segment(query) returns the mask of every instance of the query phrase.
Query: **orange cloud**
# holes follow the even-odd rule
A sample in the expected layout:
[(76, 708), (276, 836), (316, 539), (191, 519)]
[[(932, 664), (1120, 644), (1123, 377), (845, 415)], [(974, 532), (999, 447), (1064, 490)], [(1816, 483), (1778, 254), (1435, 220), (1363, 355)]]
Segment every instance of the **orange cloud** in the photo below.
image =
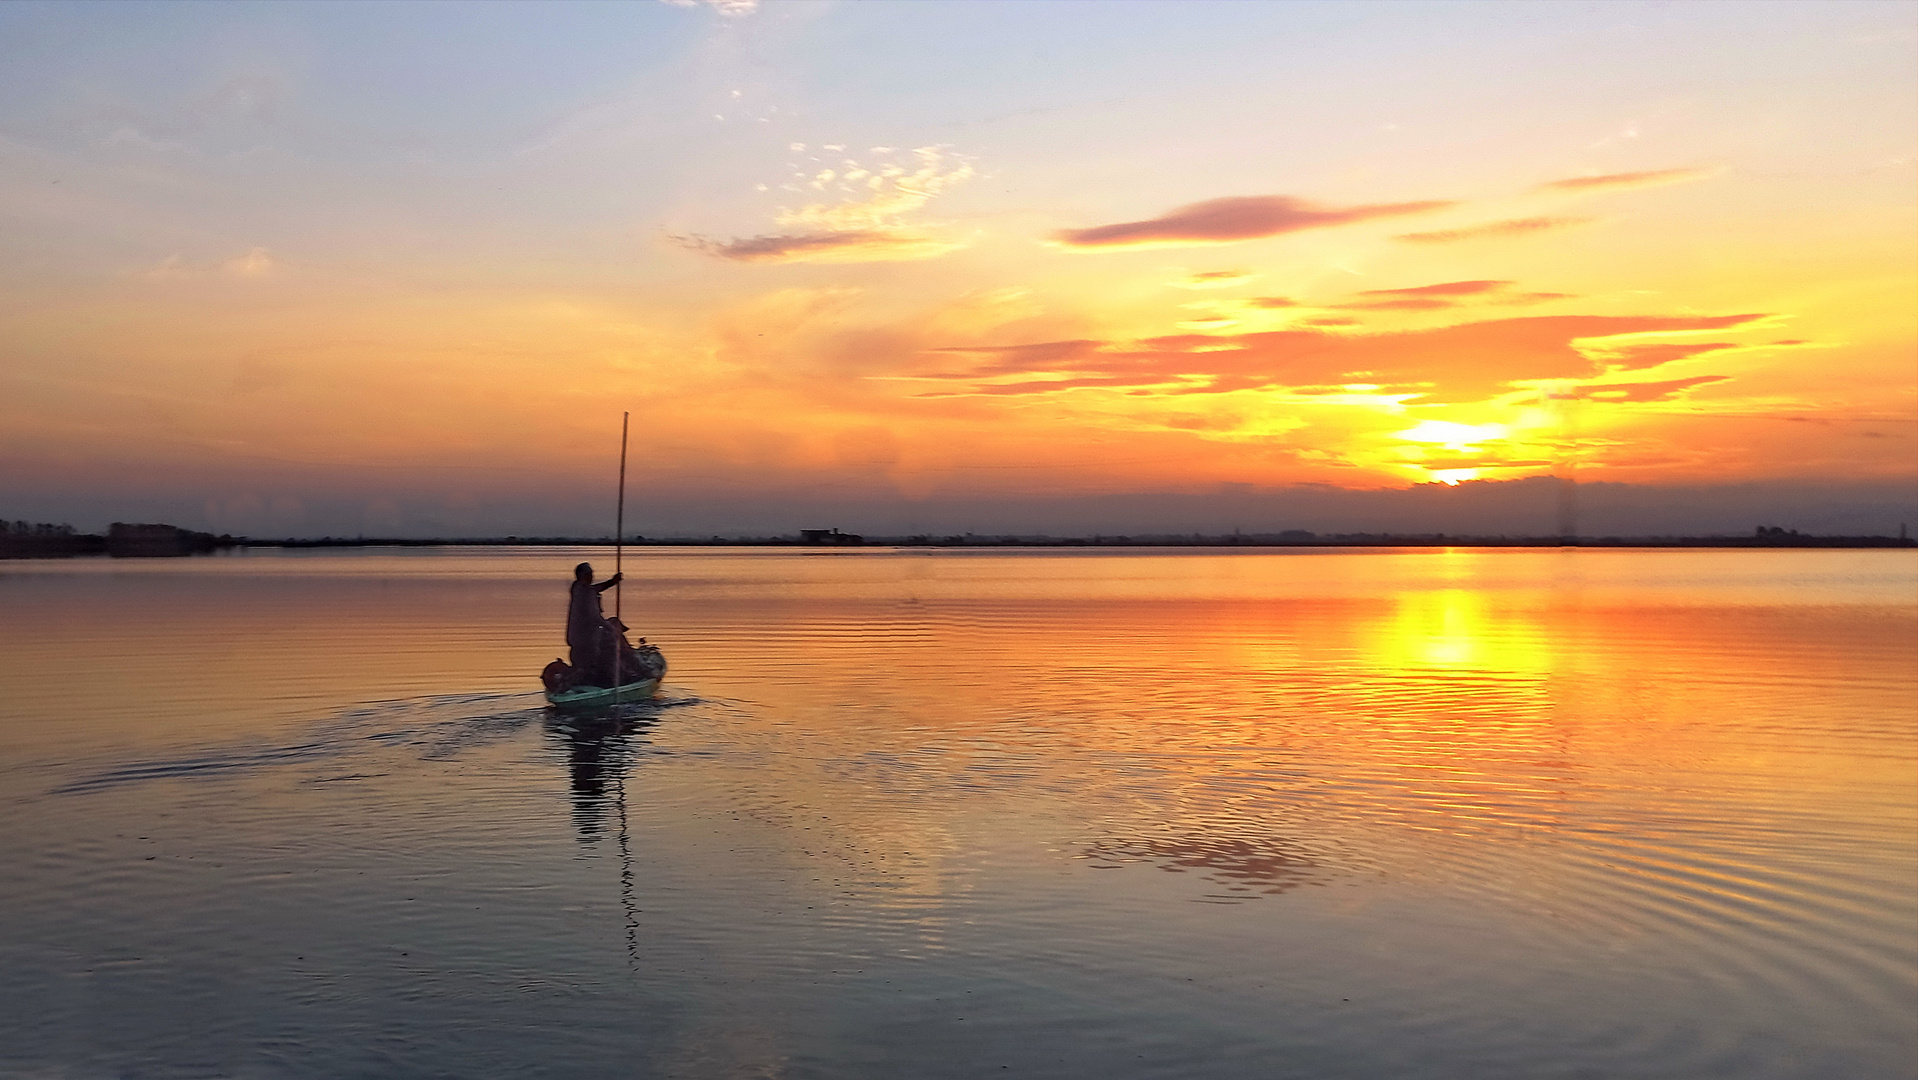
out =
[[(1764, 316), (1742, 314), (1704, 317), (1616, 316), (1556, 316), (1494, 320), (1397, 333), (1357, 334), (1294, 329), (1231, 336), (1187, 334), (1127, 343), (1079, 339), (1026, 345), (936, 350), (979, 358), (965, 370), (927, 376), (967, 384), (963, 394), (1028, 395), (1089, 388), (1158, 395), (1219, 394), (1247, 390), (1284, 390), (1309, 393), (1361, 382), (1376, 388), (1375, 393), (1406, 396), (1426, 405), (1485, 400), (1508, 391), (1515, 382), (1554, 379), (1583, 380), (1602, 374), (1602, 364), (1577, 348), (1581, 341), (1633, 334), (1684, 332), (1744, 326)], [(1655, 400), (1631, 394), (1669, 393), (1724, 377), (1718, 375), (1658, 384), (1614, 384), (1596, 388), (1621, 400)]]
[(1079, 249), (1132, 248), (1230, 243), (1381, 218), (1428, 212), (1457, 205), (1450, 201), (1427, 201), (1321, 209), (1287, 196), (1247, 196), (1218, 198), (1188, 205), (1156, 218), (1054, 233), (1053, 242), (1060, 246)]
[(1357, 294), (1355, 299), (1332, 306), (1343, 309), (1370, 310), (1439, 310), (1463, 306), (1468, 300), (1479, 300), (1492, 305), (1528, 305), (1555, 299), (1571, 298), (1570, 294), (1551, 292), (1510, 292), (1513, 282), (1506, 280), (1466, 280), (1406, 288), (1365, 290)]
[(1406, 288), (1365, 290), (1359, 295), (1424, 297), (1433, 296), (1463, 296), (1498, 291), (1509, 287), (1513, 282), (1506, 280), (1466, 280)]
[(1333, 306), (1347, 309), (1412, 311), (1449, 309), (1459, 306), (1456, 302), (1450, 299), (1427, 297), (1392, 297), (1355, 301)]
[(1647, 187), (1686, 182), (1710, 176), (1714, 170), (1691, 168), (1677, 168), (1664, 170), (1629, 172), (1566, 178), (1537, 185), (1539, 191), (1574, 191), (1579, 192), (1605, 189)]
[(762, 236), (726, 241), (696, 236), (670, 236), (672, 240), (690, 249), (732, 261), (755, 263), (846, 263), (911, 260), (936, 257), (966, 245), (921, 234), (881, 229), (865, 229)]
[(1357, 299), (1334, 306), (1349, 309), (1378, 310), (1434, 310), (1459, 306), (1457, 298), (1496, 293), (1509, 287), (1513, 282), (1496, 280), (1469, 280), (1406, 288), (1367, 290), (1360, 292)]
[(1585, 384), (1576, 388), (1570, 396), (1602, 403), (1645, 403), (1666, 400), (1697, 386), (1729, 381), (1730, 376), (1709, 375), (1682, 379), (1651, 382), (1599, 384)]
[(1230, 287), (1248, 283), (1258, 276), (1248, 271), (1234, 269), (1201, 272), (1192, 274), (1182, 279), (1166, 283), (1175, 287), (1197, 290)]
[(1615, 349), (1589, 350), (1596, 358), (1623, 370), (1644, 369), (1717, 351), (1737, 347), (1734, 343), (1720, 342), (1692, 343), (1672, 343), (1640, 344)]
[(1451, 243), (1479, 239), (1520, 235), (1569, 227), (1588, 223), (1594, 219), (1583, 217), (1542, 217), (1501, 220), (1457, 229), (1399, 234), (1393, 238), (1401, 241), (1417, 243)]

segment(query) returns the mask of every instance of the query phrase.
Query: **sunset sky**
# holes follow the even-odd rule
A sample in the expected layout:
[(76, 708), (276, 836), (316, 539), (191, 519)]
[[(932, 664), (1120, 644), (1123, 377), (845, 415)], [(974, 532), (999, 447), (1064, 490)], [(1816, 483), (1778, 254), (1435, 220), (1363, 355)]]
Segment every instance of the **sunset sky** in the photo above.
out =
[[(0, 516), (99, 526), (148, 519), (250, 535), (571, 533), (609, 530), (621, 411), (633, 413), (630, 528), (645, 533), (736, 531), (1152, 528), (1111, 507), (1188, 506), (1202, 527), (1335, 527), (1331, 518), (1285, 520), (1286, 494), (1386, 489), (1551, 477), (1685, 493), (1666, 502), (1701, 506), (1734, 491), (1743, 523), (1755, 491), (1819, 492), (1877, 507), (1918, 503), (1918, 3), (847, 3), (717, 1), (613, 4), (5, 4), (0, 20)], [(1778, 524), (1819, 528), (1803, 501), (1775, 508)]]

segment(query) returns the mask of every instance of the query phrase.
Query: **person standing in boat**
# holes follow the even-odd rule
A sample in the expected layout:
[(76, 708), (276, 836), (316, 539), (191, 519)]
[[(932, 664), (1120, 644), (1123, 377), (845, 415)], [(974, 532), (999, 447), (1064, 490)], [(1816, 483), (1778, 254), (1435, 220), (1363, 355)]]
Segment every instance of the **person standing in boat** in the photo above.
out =
[(575, 566), (575, 580), (571, 583), (565, 641), (569, 647), (571, 664), (579, 673), (584, 684), (610, 687), (615, 685), (616, 649), (619, 634), (610, 627), (601, 607), (600, 594), (623, 580), (623, 574), (616, 574), (605, 582), (594, 584), (591, 564), (583, 562)]

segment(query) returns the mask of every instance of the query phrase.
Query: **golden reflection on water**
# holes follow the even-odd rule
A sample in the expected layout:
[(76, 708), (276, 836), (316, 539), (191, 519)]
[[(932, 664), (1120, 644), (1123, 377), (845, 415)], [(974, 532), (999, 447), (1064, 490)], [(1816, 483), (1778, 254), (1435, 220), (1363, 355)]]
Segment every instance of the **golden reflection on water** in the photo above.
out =
[[(1043, 837), (1084, 829), (1076, 849), (1098, 866), (1126, 860), (1256, 884), (1262, 866), (1287, 883), (1379, 874), (1558, 899), (1560, 919), (1617, 927), (1620, 878), (1691, 896), (1737, 897), (1746, 905), (1791, 907), (1822, 855), (1788, 840), (1795, 828), (1843, 827), (1875, 836), (1881, 873), (1909, 853), (1888, 844), (1912, 819), (1902, 800), (1913, 759), (1909, 730), (1898, 727), (1911, 684), (1912, 613), (1857, 605), (1621, 607), (1576, 593), (1539, 603), (1539, 593), (1435, 587), (1370, 596), (1111, 598), (1108, 577), (1090, 596), (1022, 607), (1000, 596), (870, 605), (826, 619), (804, 603), (755, 608), (762, 639), (728, 643), (724, 660), (693, 655), (688, 663), (728, 669), (716, 691), (785, 702), (809, 736), (827, 740), (835, 774), (897, 787), (813, 793), (838, 805), (855, 835), (900, 835), (961, 792), (993, 805), (998, 829)], [(1070, 793), (1083, 817), (1064, 827), (1034, 790)], [(878, 746), (926, 768), (922, 769), (854, 769)], [(1594, 834), (1631, 838), (1598, 863), (1585, 856)], [(1773, 881), (1753, 883), (1747, 868), (1809, 860)], [(755, 644), (778, 658), (773, 669), (740, 663)], [(932, 893), (948, 885), (927, 876), (908, 890)], [(1460, 576), (1451, 570), (1426, 577), (1437, 586)]]
[(1494, 635), (1486, 612), (1484, 598), (1460, 588), (1399, 596), (1391, 623), (1369, 650), (1377, 665), (1388, 668), (1423, 666), (1454, 668), (1469, 667), (1538, 671), (1549, 669), (1551, 659), (1538, 645), (1536, 636)]
[[(1363, 982), (1382, 998), (1422, 972), (1456, 972), (1464, 990), (1400, 1001), (1397, 1016), (1459, 1010), (1441, 1027), (1491, 1039), (1517, 1000), (1585, 986), (1554, 1022), (1599, 1046), (1621, 1029), (1664, 1053), (1725, 1019), (1838, 1031), (1863, 1016), (1881, 1040), (1913, 969), (1908, 885), (1914, 870), (1918, 602), (1905, 553), (1420, 552), (1415, 554), (687, 553), (651, 549), (628, 557), (627, 620), (671, 659), (664, 702), (629, 728), (583, 728), (537, 712), (537, 670), (557, 652), (573, 551), (44, 566), (0, 574), (0, 749), (11, 762), (103, 761), (94, 785), (142, 813), (178, 792), (131, 783), (177, 759), (253, 775), (226, 843), (275, 848), (288, 821), (331, 821), (375, 852), (478, 836), (451, 876), (499, 875), (502, 894), (585, 859), (624, 859), (633, 971), (693, 972), (700, 1022), (673, 1059), (691, 1073), (783, 1067), (804, 1034), (782, 1023), (841, 971), (975, 962), (1042, 986), (1060, 970), (1085, 971), (1111, 995), (1177, 996), (1194, 970), (1222, 988), (1206, 1009), (1246, 1008), (1254, 1032), (1300, 1000), (1264, 992), (1275, 971)], [(1653, 1007), (1641, 984), (1685, 988), (1698, 979), (1738, 988), (1740, 1005)], [(311, 745), (327, 756), (275, 787), (270, 750)], [(17, 769), (7, 792), (57, 830), (61, 811)], [(533, 766), (511, 755), (532, 730), (549, 752)], [(1609, 978), (1622, 1020), (1593, 1008)]]

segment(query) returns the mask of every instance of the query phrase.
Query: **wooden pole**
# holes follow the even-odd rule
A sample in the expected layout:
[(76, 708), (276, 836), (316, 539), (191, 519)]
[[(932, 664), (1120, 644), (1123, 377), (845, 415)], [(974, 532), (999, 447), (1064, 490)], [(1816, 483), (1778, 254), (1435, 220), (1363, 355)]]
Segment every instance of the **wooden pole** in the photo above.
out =
[[(619, 477), (619, 485), (616, 518), (616, 578), (622, 573), (623, 551), (623, 511), (628, 438), (629, 413), (623, 413)], [(617, 619), (621, 613), (622, 583), (615, 585), (615, 613)]]
[[(630, 412), (623, 412), (616, 520), (615, 595), (615, 619), (620, 620), (623, 610), (623, 513), (629, 422)], [(619, 701), (619, 687), (621, 683), (621, 662), (623, 658), (618, 640), (613, 641), (614, 662), (613, 666), (614, 698), (615, 706)]]

